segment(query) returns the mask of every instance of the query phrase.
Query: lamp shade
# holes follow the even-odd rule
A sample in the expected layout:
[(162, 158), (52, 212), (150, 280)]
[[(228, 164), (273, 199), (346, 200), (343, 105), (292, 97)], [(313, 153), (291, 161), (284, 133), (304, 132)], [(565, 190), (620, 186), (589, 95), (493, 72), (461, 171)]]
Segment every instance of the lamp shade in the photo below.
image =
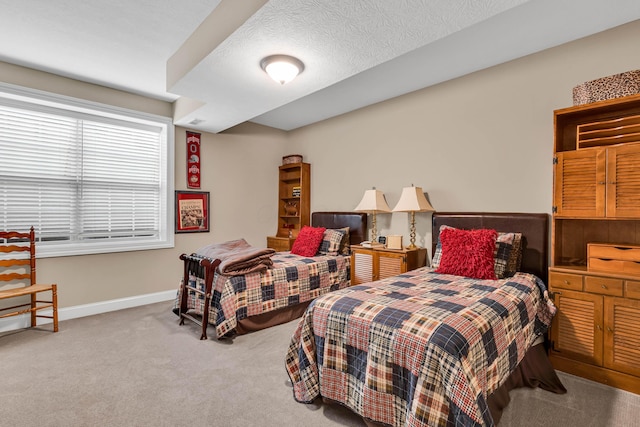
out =
[(391, 212), (391, 210), (387, 203), (384, 195), (382, 191), (374, 189), (366, 191), (361, 201), (354, 210), (364, 212)]
[(399, 201), (393, 209), (394, 212), (434, 212), (435, 210), (425, 197), (421, 187), (416, 187), (412, 186), (410, 187), (404, 187), (401, 194)]

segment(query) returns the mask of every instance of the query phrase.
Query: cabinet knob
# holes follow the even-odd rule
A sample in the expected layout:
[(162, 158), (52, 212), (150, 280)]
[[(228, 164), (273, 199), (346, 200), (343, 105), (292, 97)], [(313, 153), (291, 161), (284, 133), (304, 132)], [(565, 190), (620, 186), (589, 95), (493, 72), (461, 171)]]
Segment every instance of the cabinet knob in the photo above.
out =
[(597, 326), (596, 324), (596, 329), (600, 331), (602, 330), (602, 327), (598, 324)]
[(614, 331), (610, 328), (612, 327), (607, 327), (607, 331), (611, 333)]
[(569, 285), (570, 283), (570, 281), (568, 280), (564, 280), (564, 284)]
[(607, 183), (604, 181), (600, 181), (596, 183), (599, 185), (604, 185)]
[(606, 289), (604, 290), (608, 289), (606, 285), (603, 284), (601, 285), (602, 289)]

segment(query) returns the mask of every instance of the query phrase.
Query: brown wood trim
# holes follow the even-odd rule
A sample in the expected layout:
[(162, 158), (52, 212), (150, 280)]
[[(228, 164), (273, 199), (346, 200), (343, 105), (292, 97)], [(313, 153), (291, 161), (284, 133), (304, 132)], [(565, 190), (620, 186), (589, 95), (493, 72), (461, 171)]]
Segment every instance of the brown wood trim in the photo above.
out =
[(625, 390), (633, 393), (640, 394), (640, 382), (637, 377), (590, 364), (584, 363), (574, 360), (564, 358), (551, 352), (549, 358), (552, 364), (555, 369), (564, 372), (617, 388)]

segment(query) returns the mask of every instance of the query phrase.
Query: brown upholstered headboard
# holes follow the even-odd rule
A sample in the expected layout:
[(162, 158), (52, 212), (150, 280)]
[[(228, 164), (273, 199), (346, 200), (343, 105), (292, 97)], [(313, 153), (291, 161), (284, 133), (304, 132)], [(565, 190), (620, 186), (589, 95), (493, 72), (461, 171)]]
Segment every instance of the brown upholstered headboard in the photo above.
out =
[(350, 231), (350, 242), (352, 245), (359, 244), (366, 239), (367, 233), (367, 214), (359, 212), (313, 212), (311, 220), (312, 225), (316, 227), (335, 228), (349, 227)]
[(438, 212), (433, 214), (432, 236), (434, 254), (437, 242), (440, 225), (447, 225), (458, 228), (469, 229), (489, 228), (502, 232), (521, 232), (523, 236), (523, 255), (521, 271), (533, 273), (547, 283), (548, 271), (548, 225), (549, 221), (548, 214), (528, 213), (480, 213), (466, 212), (456, 213)]

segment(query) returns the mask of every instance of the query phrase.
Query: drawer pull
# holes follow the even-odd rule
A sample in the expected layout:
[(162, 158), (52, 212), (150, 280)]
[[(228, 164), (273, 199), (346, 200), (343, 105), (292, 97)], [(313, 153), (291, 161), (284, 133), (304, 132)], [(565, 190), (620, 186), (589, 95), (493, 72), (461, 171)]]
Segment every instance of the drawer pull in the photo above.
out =
[(620, 250), (630, 250), (633, 248), (629, 247), (624, 247), (614, 246), (615, 249)]
[(607, 327), (607, 331), (611, 333), (613, 332), (612, 328), (611, 327)]
[(602, 284), (604, 285), (601, 285), (602, 289), (606, 289), (604, 290), (608, 289), (606, 285)]
[(599, 324), (595, 326), (597, 327), (596, 328), (600, 331), (602, 330), (602, 328)]
[(564, 284), (569, 285), (570, 283), (570, 281), (568, 280), (564, 280)]

